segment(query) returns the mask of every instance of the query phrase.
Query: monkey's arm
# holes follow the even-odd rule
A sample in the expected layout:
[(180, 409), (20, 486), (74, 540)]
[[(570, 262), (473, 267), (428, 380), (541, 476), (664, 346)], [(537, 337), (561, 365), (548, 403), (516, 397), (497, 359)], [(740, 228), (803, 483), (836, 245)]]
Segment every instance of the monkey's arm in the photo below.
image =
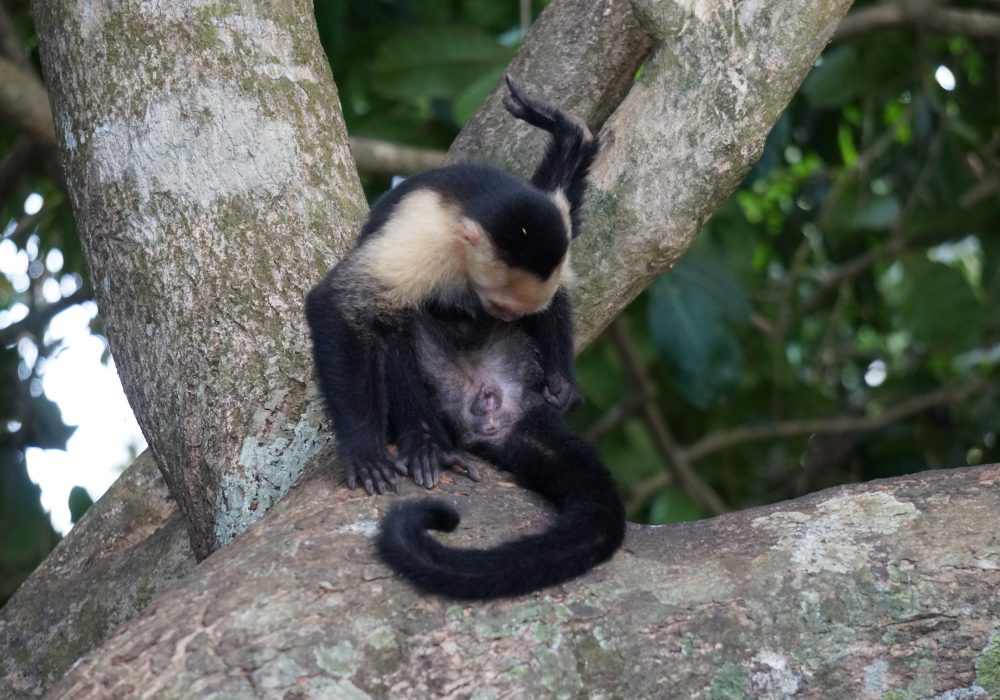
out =
[(460, 468), (472, 479), (478, 481), (480, 476), (474, 460), (454, 446), (450, 435), (440, 420), (440, 411), (432, 399), (423, 379), (415, 351), (415, 343), (412, 333), (412, 318), (406, 324), (377, 324), (378, 332), (383, 338), (386, 349), (385, 374), (389, 412), (390, 437), (396, 441), (399, 452), (397, 461), (414, 479), (417, 484), (429, 488), (435, 486), (442, 472), (442, 467)]
[(574, 354), (572, 308), (568, 291), (561, 287), (556, 293), (550, 304), (544, 311), (525, 317), (524, 322), (525, 329), (539, 350), (539, 357), (543, 372), (545, 385), (543, 395), (546, 401), (564, 414), (577, 407), (583, 402), (583, 398), (577, 386), (573, 365)]
[(355, 318), (349, 319), (337, 289), (336, 268), (306, 296), (306, 315), (312, 337), (315, 368), (319, 387), (336, 432), (338, 456), (345, 469), (348, 486), (353, 489), (360, 483), (368, 494), (396, 490), (394, 482), (398, 465), (388, 452), (387, 400), (384, 376), (383, 348), (378, 337)]

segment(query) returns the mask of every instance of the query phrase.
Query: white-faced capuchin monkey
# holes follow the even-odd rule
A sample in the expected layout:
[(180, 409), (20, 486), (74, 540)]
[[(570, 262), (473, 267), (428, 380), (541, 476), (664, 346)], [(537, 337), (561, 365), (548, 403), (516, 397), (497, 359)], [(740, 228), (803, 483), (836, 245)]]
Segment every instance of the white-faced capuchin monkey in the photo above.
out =
[[(337, 436), (337, 450), (351, 489), (360, 483), (369, 494), (394, 489), (397, 472), (412, 475), (418, 485), (433, 487), (443, 467), (458, 467), (478, 480), (475, 462), (457, 448), (426, 388), (416, 355), (415, 319), (426, 312), (494, 319), (518, 326), (536, 349), (543, 378), (542, 397), (558, 416), (581, 401), (572, 370), (573, 351), (570, 301), (564, 284), (569, 277), (568, 244), (578, 233), (578, 215), (586, 178), (599, 146), (583, 122), (530, 96), (508, 75), (504, 105), (512, 115), (548, 132), (553, 138), (530, 183), (487, 165), (457, 164), (412, 176), (376, 201), (354, 247), (306, 297), (306, 314), (311, 333), (318, 382)], [(578, 468), (569, 457), (566, 479)], [(390, 454), (389, 444), (397, 445), (398, 454)]]
[(481, 314), (475, 319), (448, 317), (429, 311), (417, 321), (416, 345), (419, 365), (457, 445), (511, 472), (520, 484), (544, 496), (558, 510), (555, 522), (542, 532), (513, 540), (487, 550), (448, 548), (429, 535), (427, 530), (452, 531), (460, 520), (457, 512), (445, 502), (433, 498), (395, 504), (383, 520), (376, 547), (383, 561), (423, 591), (460, 599), (488, 599), (519, 595), (567, 581), (611, 557), (621, 544), (625, 533), (625, 513), (614, 484), (593, 447), (565, 430), (561, 412), (543, 398), (544, 376), (533, 341), (518, 323), (505, 323)]

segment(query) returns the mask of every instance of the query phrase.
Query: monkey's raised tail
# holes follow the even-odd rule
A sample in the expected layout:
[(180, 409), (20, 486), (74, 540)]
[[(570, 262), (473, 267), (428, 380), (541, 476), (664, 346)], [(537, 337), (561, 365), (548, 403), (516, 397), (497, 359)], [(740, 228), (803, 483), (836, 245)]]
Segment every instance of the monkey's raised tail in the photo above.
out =
[(421, 590), (457, 599), (488, 599), (516, 596), (568, 581), (611, 557), (621, 544), (625, 533), (624, 509), (611, 480), (593, 448), (577, 438), (563, 432), (554, 438), (551, 432), (540, 445), (533, 435), (521, 432), (490, 458), (514, 472), (519, 482), (549, 499), (558, 510), (555, 522), (538, 534), (522, 537), (489, 549), (448, 548), (429, 535), (427, 530), (452, 531), (459, 523), (458, 513), (442, 500), (428, 499), (395, 504), (383, 520), (377, 543), (378, 553), (389, 566)]

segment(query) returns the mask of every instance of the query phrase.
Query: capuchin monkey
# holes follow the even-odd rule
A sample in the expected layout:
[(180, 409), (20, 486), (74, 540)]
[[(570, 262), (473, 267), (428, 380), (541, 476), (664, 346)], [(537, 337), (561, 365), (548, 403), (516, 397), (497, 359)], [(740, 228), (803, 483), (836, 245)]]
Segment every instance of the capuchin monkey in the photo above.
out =
[(512, 115), (550, 133), (552, 141), (529, 183), (488, 165), (464, 164), (448, 166), (411, 177), (376, 201), (353, 249), (307, 294), (305, 310), (312, 340), (318, 383), (337, 436), (338, 454), (351, 489), (360, 483), (368, 493), (396, 490), (396, 473), (410, 474), (418, 484), (430, 488), (438, 481), (442, 467), (458, 468), (478, 480), (475, 462), (457, 447), (434, 407), (420, 373), (414, 335), (416, 318), (425, 311), (488, 318), (517, 325), (537, 349), (543, 400), (557, 416), (581, 402), (572, 370), (572, 332), (567, 283), (570, 277), (568, 244), (579, 233), (579, 210), (587, 175), (599, 144), (580, 120), (529, 95), (512, 77), (506, 76), (509, 93), (502, 101)]
[(611, 557), (621, 544), (625, 533), (625, 513), (614, 484), (593, 447), (565, 430), (560, 410), (544, 398), (544, 375), (536, 346), (519, 324), (504, 323), (482, 316), (478, 320), (433, 318), (429, 313), (417, 322), (416, 344), (419, 366), (456, 444), (511, 472), (519, 483), (548, 499), (557, 510), (556, 521), (541, 533), (523, 537), (486, 550), (448, 548), (429, 535), (428, 530), (451, 531), (459, 524), (458, 512), (441, 500), (427, 499), (395, 504), (384, 518), (376, 545), (382, 560), (421, 590), (458, 599), (489, 599), (520, 595), (572, 579)]

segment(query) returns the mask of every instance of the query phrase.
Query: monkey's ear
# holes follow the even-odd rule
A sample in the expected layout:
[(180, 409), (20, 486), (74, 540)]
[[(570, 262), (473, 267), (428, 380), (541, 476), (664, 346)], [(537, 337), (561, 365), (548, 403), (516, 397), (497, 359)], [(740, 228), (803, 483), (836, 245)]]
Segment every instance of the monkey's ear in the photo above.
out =
[(485, 231), (479, 223), (468, 217), (460, 217), (458, 224), (458, 233), (462, 239), (474, 246), (478, 246), (486, 237)]

